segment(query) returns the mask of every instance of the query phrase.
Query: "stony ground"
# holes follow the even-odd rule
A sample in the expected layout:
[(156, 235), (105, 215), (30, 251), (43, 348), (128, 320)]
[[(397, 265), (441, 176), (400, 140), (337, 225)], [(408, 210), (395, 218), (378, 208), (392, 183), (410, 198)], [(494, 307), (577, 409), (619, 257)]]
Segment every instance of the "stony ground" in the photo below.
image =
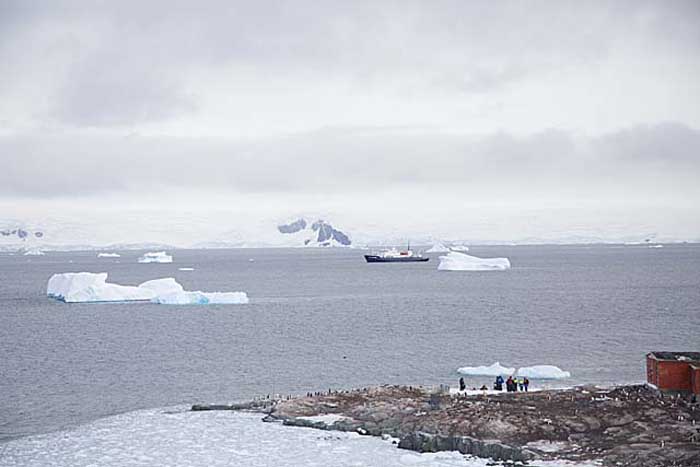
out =
[[(604, 389), (590, 387), (522, 393), (482, 394), (475, 395), (443, 394), (419, 387), (389, 386), (320, 394), (280, 401), (272, 407), (268, 420), (279, 420), (292, 425), (312, 426), (323, 429), (353, 430), (372, 435), (389, 435), (401, 439), (400, 447), (419, 450), (457, 449), (461, 451), (504, 458), (516, 458), (514, 451), (523, 453), (523, 458), (586, 460), (599, 459), (606, 465), (653, 466), (700, 466), (700, 406), (690, 403), (688, 399), (661, 395), (642, 385)], [(303, 418), (333, 413), (338, 416), (313, 419)]]

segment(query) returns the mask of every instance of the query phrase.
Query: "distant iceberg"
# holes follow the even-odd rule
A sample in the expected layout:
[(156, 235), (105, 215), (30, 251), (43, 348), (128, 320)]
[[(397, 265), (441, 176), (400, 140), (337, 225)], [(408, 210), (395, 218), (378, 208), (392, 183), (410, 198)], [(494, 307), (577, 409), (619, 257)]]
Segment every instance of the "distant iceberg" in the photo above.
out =
[(41, 250), (37, 248), (32, 248), (25, 250), (23, 254), (26, 256), (42, 256), (46, 254)]
[(443, 244), (441, 243), (435, 243), (430, 249), (426, 250), (426, 253), (446, 253), (450, 251), (450, 249)]
[(164, 250), (159, 252), (149, 252), (138, 258), (138, 263), (172, 263), (174, 258), (170, 255), (168, 255)]
[(69, 273), (55, 274), (49, 279), (47, 287), (47, 296), (69, 303), (149, 301), (161, 304), (244, 304), (249, 302), (246, 292), (188, 292), (173, 278), (164, 278), (147, 281), (137, 286), (125, 286), (106, 282), (108, 273), (97, 273), (81, 272), (79, 273)]
[(515, 368), (505, 367), (500, 364), (500, 362), (496, 362), (489, 366), (463, 367), (458, 369), (457, 372), (464, 375), (475, 376), (488, 376), (509, 375), (513, 375), (515, 372)]
[(98, 253), (97, 257), (100, 258), (117, 258), (121, 256), (121, 255), (117, 253), (113, 253), (101, 252), (102, 253)]
[(194, 268), (190, 267), (182, 267), (177, 269), (180, 271), (194, 271)]
[(457, 245), (454, 245), (449, 248), (453, 251), (464, 252), (465, 252), (469, 251), (469, 247), (465, 245), (461, 244)]
[(480, 258), (453, 251), (444, 256), (440, 256), (440, 263), (437, 270), (454, 271), (480, 271), (505, 270), (511, 268), (510, 261), (506, 258)]
[(524, 367), (517, 369), (517, 375), (534, 379), (561, 379), (570, 377), (571, 373), (552, 365), (535, 365), (537, 366)]

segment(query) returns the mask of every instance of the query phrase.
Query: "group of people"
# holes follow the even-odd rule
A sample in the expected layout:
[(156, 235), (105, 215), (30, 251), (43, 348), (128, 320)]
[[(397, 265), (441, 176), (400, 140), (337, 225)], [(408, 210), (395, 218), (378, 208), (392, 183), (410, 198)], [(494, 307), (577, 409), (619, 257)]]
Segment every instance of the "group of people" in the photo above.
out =
[[(503, 391), (503, 387), (505, 383), (507, 392), (528, 391), (529, 383), (529, 379), (526, 377), (517, 377), (509, 376), (507, 380), (504, 380), (502, 376), (497, 376), (493, 386), (496, 391)], [(459, 383), (460, 391), (465, 391), (466, 389), (464, 378), (460, 378)], [(487, 386), (483, 385), (479, 390), (488, 390)], [(472, 389), (476, 391), (476, 388)]]
[(505, 384), (507, 392), (517, 392), (518, 390), (527, 392), (529, 385), (529, 379), (526, 377), (517, 377), (509, 376), (507, 380), (504, 381), (503, 377), (499, 375), (496, 378), (494, 385), (494, 389), (501, 391), (503, 390), (503, 385)]

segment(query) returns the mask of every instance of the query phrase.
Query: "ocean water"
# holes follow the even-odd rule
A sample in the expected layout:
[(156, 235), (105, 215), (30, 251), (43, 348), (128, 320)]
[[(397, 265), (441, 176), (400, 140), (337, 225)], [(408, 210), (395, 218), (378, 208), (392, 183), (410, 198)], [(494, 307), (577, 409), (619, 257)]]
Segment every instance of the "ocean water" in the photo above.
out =
[[(136, 264), (140, 251), (121, 252), (121, 258), (97, 258), (95, 252), (59, 252), (40, 257), (0, 255), (0, 442), (60, 430), (80, 430), (106, 416), (181, 404), (225, 402), (271, 393), (289, 394), (390, 383), (456, 385), (458, 366), (489, 365), (496, 360), (507, 366), (554, 365), (573, 373), (570, 379), (532, 385), (614, 384), (644, 381), (644, 354), (651, 350), (700, 350), (700, 245), (668, 245), (655, 250), (641, 246), (474, 246), (470, 253), (479, 256), (508, 256), (514, 268), (504, 272), (437, 272), (437, 254), (426, 264), (365, 264), (360, 250), (273, 249), (239, 250), (177, 250), (172, 264)], [(65, 304), (45, 298), (46, 282), (53, 272), (109, 272), (109, 281), (133, 285), (149, 279), (173, 276), (189, 290), (249, 292), (250, 305), (176, 306), (148, 304)], [(491, 383), (490, 377), (468, 378), (470, 387)], [(182, 267), (193, 267), (195, 271), (178, 271)]]

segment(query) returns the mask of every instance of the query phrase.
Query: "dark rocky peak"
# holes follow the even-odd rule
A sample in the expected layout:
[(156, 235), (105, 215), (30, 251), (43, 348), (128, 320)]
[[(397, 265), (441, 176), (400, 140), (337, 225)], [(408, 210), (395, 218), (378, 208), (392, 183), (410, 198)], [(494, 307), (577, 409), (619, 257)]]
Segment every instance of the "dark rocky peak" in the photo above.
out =
[(301, 218), (297, 220), (288, 224), (278, 225), (278, 229), (280, 233), (286, 234), (290, 234), (298, 232), (305, 229), (307, 227), (307, 223), (305, 219)]

